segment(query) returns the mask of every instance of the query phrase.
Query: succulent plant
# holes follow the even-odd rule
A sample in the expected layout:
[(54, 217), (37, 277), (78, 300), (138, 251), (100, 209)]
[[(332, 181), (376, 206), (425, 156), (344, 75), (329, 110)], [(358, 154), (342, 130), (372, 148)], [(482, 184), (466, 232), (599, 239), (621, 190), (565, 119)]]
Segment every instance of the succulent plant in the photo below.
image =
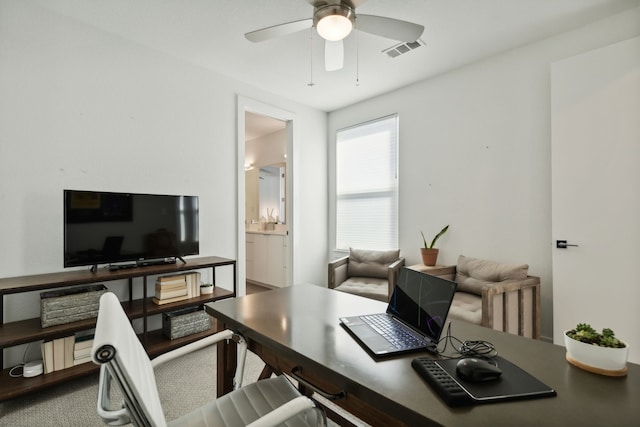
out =
[(571, 330), (566, 333), (572, 339), (585, 343), (603, 347), (620, 348), (624, 348), (625, 344), (620, 341), (616, 338), (613, 330), (605, 327), (600, 334), (588, 324), (582, 323), (578, 323), (576, 328)]

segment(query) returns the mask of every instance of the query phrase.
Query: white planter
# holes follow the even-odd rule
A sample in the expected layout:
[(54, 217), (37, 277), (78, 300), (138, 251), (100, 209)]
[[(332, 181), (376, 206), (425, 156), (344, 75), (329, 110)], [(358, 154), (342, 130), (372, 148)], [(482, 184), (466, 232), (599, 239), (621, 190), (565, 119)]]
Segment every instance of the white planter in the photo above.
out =
[(565, 345), (568, 353), (571, 357), (579, 362), (594, 368), (610, 371), (619, 371), (625, 369), (628, 355), (628, 346), (625, 342), (625, 348), (612, 348), (602, 347), (581, 342), (573, 339), (565, 334), (570, 330), (566, 330), (564, 334)]
[(200, 290), (201, 294), (212, 294), (213, 292), (213, 286), (202, 286), (204, 287), (200, 287)]

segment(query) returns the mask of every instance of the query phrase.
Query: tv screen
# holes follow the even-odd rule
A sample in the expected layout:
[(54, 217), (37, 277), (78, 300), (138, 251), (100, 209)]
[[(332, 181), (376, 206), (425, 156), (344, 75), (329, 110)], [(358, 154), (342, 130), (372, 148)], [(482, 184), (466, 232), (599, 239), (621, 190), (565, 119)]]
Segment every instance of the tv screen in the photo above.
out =
[(157, 260), (199, 254), (199, 209), (197, 196), (183, 196), (64, 190), (64, 267)]

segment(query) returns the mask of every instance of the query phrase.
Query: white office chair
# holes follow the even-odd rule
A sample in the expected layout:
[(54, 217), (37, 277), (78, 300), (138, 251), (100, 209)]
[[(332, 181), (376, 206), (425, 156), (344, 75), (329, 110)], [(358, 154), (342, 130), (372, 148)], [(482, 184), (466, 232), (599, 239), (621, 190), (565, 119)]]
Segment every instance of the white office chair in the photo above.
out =
[[(233, 332), (226, 330), (164, 354), (151, 361), (139, 340), (117, 297), (112, 293), (105, 293), (101, 298), (92, 353), (94, 363), (101, 365), (97, 409), (99, 415), (108, 425), (121, 425), (129, 423), (139, 427), (151, 426), (156, 427), (172, 426), (207, 427), (218, 426), (223, 427), (240, 426), (263, 427), (280, 425), (290, 427), (297, 426), (326, 425), (325, 414), (313, 401), (301, 395), (284, 375), (259, 381), (240, 388), (246, 352), (246, 342), (238, 335), (238, 365), (234, 379), (234, 391), (196, 410), (169, 422), (165, 419), (154, 376), (154, 368), (167, 361), (202, 348), (234, 337)], [(114, 409), (111, 400), (111, 382), (117, 383), (123, 401), (121, 408)]]

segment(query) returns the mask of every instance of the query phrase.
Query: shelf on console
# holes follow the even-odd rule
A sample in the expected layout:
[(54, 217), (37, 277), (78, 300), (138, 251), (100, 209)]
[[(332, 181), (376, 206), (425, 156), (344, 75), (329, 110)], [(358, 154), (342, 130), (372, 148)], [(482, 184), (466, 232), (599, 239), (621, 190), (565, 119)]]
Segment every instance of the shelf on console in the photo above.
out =
[[(68, 335), (80, 331), (94, 328), (96, 323), (95, 318), (78, 321), (65, 324), (42, 328), (40, 318), (33, 318), (7, 323), (0, 325), (0, 347), (9, 347), (40, 340), (46, 340)], [(173, 303), (162, 305), (154, 304), (151, 298), (147, 298), (147, 316), (155, 315), (182, 308), (201, 304), (234, 296), (233, 292), (222, 288), (216, 288), (213, 294), (204, 295)], [(143, 317), (143, 299), (131, 301), (123, 301), (122, 304), (129, 318), (133, 319)]]
[(30, 378), (20, 377), (12, 378), (9, 374), (10, 369), (0, 370), (0, 401), (11, 399), (17, 397), (48, 388), (48, 387), (90, 374), (99, 370), (99, 366), (89, 362), (77, 366)]
[[(234, 292), (223, 288), (216, 287), (213, 293), (191, 298), (177, 302), (159, 305), (152, 302), (152, 298), (147, 298), (146, 311), (147, 316), (153, 315), (186, 307), (203, 304), (209, 302), (234, 296)], [(138, 318), (143, 316), (142, 298), (131, 302), (123, 301), (122, 304), (127, 314), (131, 318)]]
[[(48, 388), (48, 387), (91, 374), (99, 370), (99, 366), (91, 362), (31, 378), (19, 377), (11, 377), (9, 374), (10, 368), (0, 371), (0, 401), (10, 399)], [(176, 339), (171, 340), (163, 335), (162, 330), (148, 331), (146, 349), (151, 358), (175, 349), (213, 334), (216, 332), (215, 319), (211, 329)]]

